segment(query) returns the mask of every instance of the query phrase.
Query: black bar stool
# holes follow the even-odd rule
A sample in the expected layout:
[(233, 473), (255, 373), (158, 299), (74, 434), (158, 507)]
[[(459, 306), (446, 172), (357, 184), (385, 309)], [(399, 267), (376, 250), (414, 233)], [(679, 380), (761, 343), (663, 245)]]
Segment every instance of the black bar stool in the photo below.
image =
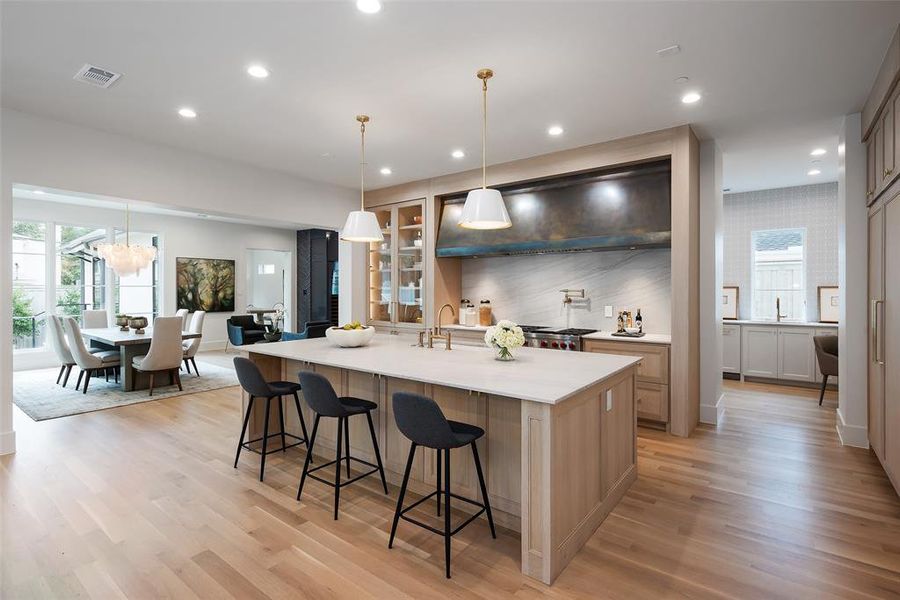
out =
[[(479, 427), (469, 424), (447, 420), (440, 408), (433, 399), (414, 393), (396, 392), (392, 399), (395, 418), (399, 430), (412, 441), (390, 534), (389, 549), (392, 547), (398, 524), (401, 518), (444, 537), (446, 578), (450, 578), (451, 537), (486, 511), (492, 537), (497, 539), (476, 441), (486, 433)], [(417, 446), (423, 446), (437, 451), (437, 490), (403, 509), (403, 502)], [(450, 492), (450, 449), (471, 445), (480, 486), (483, 504)], [(437, 515), (441, 515), (440, 498), (442, 491), (444, 496), (444, 529), (440, 530), (407, 516), (406, 513), (433, 497), (437, 496)], [(479, 507), (478, 511), (455, 528), (451, 529), (451, 497)], [(441, 485), (441, 459), (443, 459), (443, 491)]]
[[(259, 481), (263, 481), (267, 453), (277, 452), (280, 448), (267, 449), (268, 438), (281, 436), (281, 451), (303, 444), (307, 446), (308, 455), (311, 446), (297, 392), (302, 388), (299, 383), (283, 381), (267, 382), (255, 363), (244, 357), (235, 357), (233, 362), (241, 386), (249, 394), (249, 398), (233, 468), (237, 468), (241, 450), (244, 449), (261, 454)], [(262, 398), (266, 400), (263, 436), (254, 440), (244, 441), (254, 401)], [(303, 438), (285, 432), (284, 412), (281, 401), (283, 396), (293, 395), (301, 426)], [(281, 433), (269, 434), (270, 403), (273, 398), (277, 398)], [(262, 451), (254, 449), (250, 445), (262, 441)], [(289, 445), (285, 444), (287, 436), (297, 441)]]
[[(313, 372), (301, 371), (299, 377), (303, 390), (303, 395), (310, 407), (316, 414), (309, 445), (310, 450), (306, 458), (298, 487), (297, 500), (300, 500), (306, 478), (309, 477), (335, 488), (334, 505), (334, 520), (338, 519), (339, 500), (341, 488), (376, 472), (380, 474), (385, 494), (388, 494), (388, 490), (378, 444), (370, 411), (377, 409), (377, 404), (367, 400), (351, 397), (338, 397), (328, 379), (321, 375)], [(321, 465), (313, 469), (309, 468), (319, 423), (321, 417), (338, 418), (336, 460)], [(349, 425), (349, 417), (362, 414), (366, 415), (374, 449), (377, 465), (350, 456)], [(314, 472), (335, 464), (335, 481), (328, 481), (313, 474)], [(350, 465), (351, 460), (373, 468), (351, 479)], [(341, 460), (346, 463), (347, 481), (341, 482)], [(342, 444), (344, 451), (342, 456)]]

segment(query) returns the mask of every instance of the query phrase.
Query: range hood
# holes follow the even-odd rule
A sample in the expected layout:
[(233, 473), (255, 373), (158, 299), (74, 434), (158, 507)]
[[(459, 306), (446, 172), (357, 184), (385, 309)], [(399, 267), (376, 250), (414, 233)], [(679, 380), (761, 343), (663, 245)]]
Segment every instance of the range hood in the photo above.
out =
[(671, 168), (670, 159), (499, 187), (512, 220), (512, 227), (504, 230), (472, 230), (459, 227), (458, 222), (465, 199), (464, 195), (443, 198), (436, 250), (437, 257), (474, 257), (479, 256), (670, 247), (671, 243)]

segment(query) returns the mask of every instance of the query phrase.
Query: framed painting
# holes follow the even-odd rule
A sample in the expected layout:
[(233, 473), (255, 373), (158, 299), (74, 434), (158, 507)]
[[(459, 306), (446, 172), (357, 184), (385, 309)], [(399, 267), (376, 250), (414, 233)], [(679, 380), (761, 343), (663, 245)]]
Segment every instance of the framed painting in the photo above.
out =
[(737, 320), (739, 317), (739, 286), (723, 286), (722, 301), (722, 318), (726, 320)]
[(839, 323), (839, 286), (818, 286), (818, 304), (819, 314), (818, 321), (825, 323)]
[(176, 257), (176, 282), (177, 308), (192, 311), (202, 310), (208, 312), (233, 312), (235, 308), (235, 261), (227, 259), (216, 259)]

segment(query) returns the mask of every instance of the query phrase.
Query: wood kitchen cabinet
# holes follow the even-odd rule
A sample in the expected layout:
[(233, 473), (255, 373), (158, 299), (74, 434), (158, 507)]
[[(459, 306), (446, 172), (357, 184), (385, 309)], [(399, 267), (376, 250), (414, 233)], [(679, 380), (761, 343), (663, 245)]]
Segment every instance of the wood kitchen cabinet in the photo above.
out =
[(741, 325), (723, 324), (722, 329), (723, 350), (722, 365), (723, 372), (730, 373), (741, 373)]
[(877, 306), (875, 335), (873, 341), (877, 343), (874, 358), (883, 363), (884, 383), (883, 403), (884, 409), (884, 434), (883, 465), (896, 488), (900, 483), (900, 367), (900, 310), (900, 279), (897, 275), (900, 271), (900, 199), (896, 197), (885, 204), (884, 210), (883, 269), (882, 273), (883, 289), (883, 297)]
[(669, 345), (638, 342), (586, 339), (583, 346), (584, 351), (611, 354), (639, 356), (644, 360), (638, 365), (636, 376), (635, 400), (637, 418), (666, 424), (669, 419)]
[(883, 339), (878, 339), (882, 323), (881, 302), (884, 297), (884, 210), (880, 206), (870, 214), (868, 225), (868, 355), (868, 386), (867, 390), (868, 420), (868, 435), (870, 444), (877, 457), (884, 463), (884, 389), (885, 385), (883, 357)]
[(867, 204), (871, 205), (885, 189), (891, 186), (900, 171), (898, 167), (898, 141), (900, 141), (900, 120), (896, 116), (900, 106), (900, 86), (894, 90), (875, 121), (869, 134), (865, 141), (867, 157), (866, 168), (866, 188), (865, 192)]

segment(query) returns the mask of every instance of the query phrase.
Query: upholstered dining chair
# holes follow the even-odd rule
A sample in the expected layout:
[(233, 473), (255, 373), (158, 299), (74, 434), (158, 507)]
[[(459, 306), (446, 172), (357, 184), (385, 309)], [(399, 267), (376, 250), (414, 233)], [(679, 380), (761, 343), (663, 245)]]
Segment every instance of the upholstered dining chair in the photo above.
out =
[(101, 328), (109, 328), (109, 319), (107, 311), (102, 309), (96, 309), (94, 310), (84, 310), (82, 316), (82, 321), (84, 329)]
[(818, 365), (823, 377), (820, 393), (819, 405), (821, 406), (823, 402), (826, 387), (829, 376), (838, 376), (838, 336), (834, 335), (826, 335), (822, 336), (815, 336), (813, 338)]
[[(202, 338), (191, 338), (183, 342), (184, 353), (183, 354), (183, 359), (187, 373), (191, 373), (190, 365), (193, 365), (195, 375), (199, 377), (199, 372), (195, 360), (195, 356), (199, 349)], [(194, 311), (188, 331), (190, 333), (202, 334), (203, 324), (206, 312), (204, 311)]]
[(181, 317), (183, 322), (182, 325), (182, 331), (187, 331), (189, 326), (189, 309), (178, 309), (174, 315)]
[(60, 371), (57, 378), (56, 383), (59, 384), (62, 378), (62, 387), (66, 386), (72, 367), (76, 364), (65, 338), (65, 335), (62, 323), (59, 317), (55, 315), (50, 315), (48, 319), (48, 328), (50, 345), (61, 365)]
[(154, 321), (150, 347), (147, 355), (133, 357), (131, 368), (149, 375), (149, 396), (153, 394), (155, 375), (164, 372), (169, 374), (170, 380), (170, 385), (177, 384), (179, 390), (183, 390), (179, 372), (183, 357), (184, 350), (182, 344), (182, 329), (183, 319), (179, 316), (171, 317), (157, 317)]
[(86, 395), (90, 380), (97, 371), (106, 371), (108, 376), (108, 369), (114, 369), (116, 373), (116, 380), (118, 380), (118, 368), (120, 364), (120, 353), (114, 350), (89, 352), (81, 334), (81, 329), (76, 319), (72, 317), (68, 317), (64, 320), (69, 349), (75, 362), (81, 369), (76, 387), (77, 391), (83, 379), (84, 383), (82, 391)]

